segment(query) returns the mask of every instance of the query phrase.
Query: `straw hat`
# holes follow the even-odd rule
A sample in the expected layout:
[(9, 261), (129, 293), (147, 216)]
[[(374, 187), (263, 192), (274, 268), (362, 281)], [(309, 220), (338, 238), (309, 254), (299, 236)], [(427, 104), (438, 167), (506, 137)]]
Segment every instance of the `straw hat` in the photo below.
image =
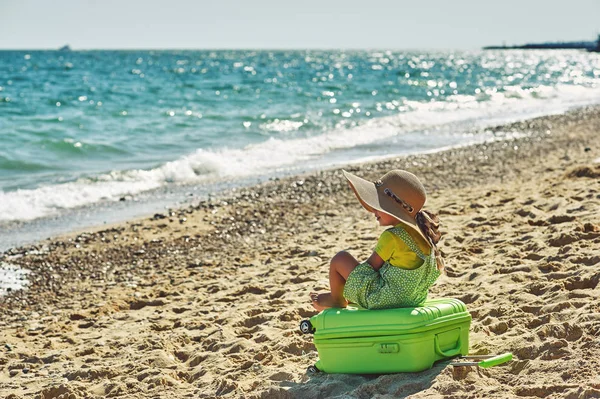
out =
[(344, 175), (363, 207), (370, 212), (378, 211), (383, 212), (400, 220), (405, 225), (417, 233), (428, 243), (431, 241), (423, 234), (416, 221), (417, 214), (422, 208), (426, 200), (426, 193), (424, 187), (417, 177), (411, 173), (403, 170), (392, 170), (384, 175), (381, 179), (374, 182), (371, 182), (343, 170)]

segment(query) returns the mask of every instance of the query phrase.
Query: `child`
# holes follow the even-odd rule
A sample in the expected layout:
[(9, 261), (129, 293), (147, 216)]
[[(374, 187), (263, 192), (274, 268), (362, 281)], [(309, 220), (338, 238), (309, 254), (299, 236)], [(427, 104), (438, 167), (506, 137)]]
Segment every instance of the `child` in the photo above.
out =
[(331, 259), (329, 273), (330, 293), (310, 294), (313, 306), (319, 311), (331, 307), (344, 308), (350, 302), (355, 303), (365, 308), (376, 309), (417, 306), (423, 303), (426, 299), (429, 287), (435, 282), (444, 266), (442, 258), (436, 246), (440, 238), (438, 218), (433, 214), (422, 210), (426, 197), (424, 187), (415, 175), (403, 170), (392, 170), (375, 182), (370, 182), (345, 171), (343, 173), (359, 201), (366, 210), (373, 213), (381, 226), (393, 226), (382, 233), (373, 253), (366, 262), (360, 263), (346, 251), (339, 252)]

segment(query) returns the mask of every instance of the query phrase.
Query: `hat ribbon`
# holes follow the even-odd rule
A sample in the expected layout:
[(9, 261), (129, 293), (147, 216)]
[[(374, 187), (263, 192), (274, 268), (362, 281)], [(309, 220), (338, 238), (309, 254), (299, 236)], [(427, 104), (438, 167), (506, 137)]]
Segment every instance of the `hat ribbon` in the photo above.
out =
[(410, 213), (414, 211), (413, 207), (411, 206), (406, 202), (400, 198), (392, 191), (388, 188), (384, 188), (384, 193), (393, 199), (397, 203), (401, 205), (404, 209)]

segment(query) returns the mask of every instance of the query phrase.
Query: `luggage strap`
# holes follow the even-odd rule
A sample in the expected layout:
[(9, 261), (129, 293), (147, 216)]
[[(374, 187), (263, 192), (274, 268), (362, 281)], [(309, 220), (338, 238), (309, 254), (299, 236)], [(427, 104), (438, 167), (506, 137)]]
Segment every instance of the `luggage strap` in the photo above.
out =
[(424, 261), (426, 261), (428, 258), (420, 249), (417, 245), (414, 240), (410, 235), (405, 229), (401, 227), (395, 226), (389, 230), (401, 239), (412, 251), (416, 253), (418, 257)]

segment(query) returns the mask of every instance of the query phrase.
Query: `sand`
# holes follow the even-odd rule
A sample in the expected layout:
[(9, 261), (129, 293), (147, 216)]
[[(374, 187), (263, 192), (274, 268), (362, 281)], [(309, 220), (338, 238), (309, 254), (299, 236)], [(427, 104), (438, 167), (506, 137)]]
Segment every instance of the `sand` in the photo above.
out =
[(338, 169), (284, 179), (227, 193), (222, 198), (100, 230), (55, 239), (4, 253), (0, 261), (30, 269), (30, 288), (0, 298), (0, 398), (200, 398), (207, 397), (280, 398), (425, 398), (444, 397), (467, 398), (600, 398), (600, 142), (600, 109), (587, 108), (496, 128), (491, 131), (523, 133), (521, 138), (455, 149), (435, 154), (396, 158), (348, 167), (352, 172), (373, 180), (392, 168), (409, 169), (421, 178), (430, 194), (426, 208), (439, 214), (445, 231), (441, 246), (447, 262), (447, 275), (441, 277), (431, 291), (431, 297), (457, 297), (466, 303), (472, 316), (469, 351), (474, 354), (513, 352), (515, 361), (485, 370), (451, 367), (444, 360), (425, 372), (375, 376), (308, 374), (305, 369), (318, 359), (311, 337), (299, 333), (298, 322), (315, 314), (308, 300), (309, 291), (327, 289), (328, 260), (342, 248), (365, 260), (383, 229), (359, 206)]

